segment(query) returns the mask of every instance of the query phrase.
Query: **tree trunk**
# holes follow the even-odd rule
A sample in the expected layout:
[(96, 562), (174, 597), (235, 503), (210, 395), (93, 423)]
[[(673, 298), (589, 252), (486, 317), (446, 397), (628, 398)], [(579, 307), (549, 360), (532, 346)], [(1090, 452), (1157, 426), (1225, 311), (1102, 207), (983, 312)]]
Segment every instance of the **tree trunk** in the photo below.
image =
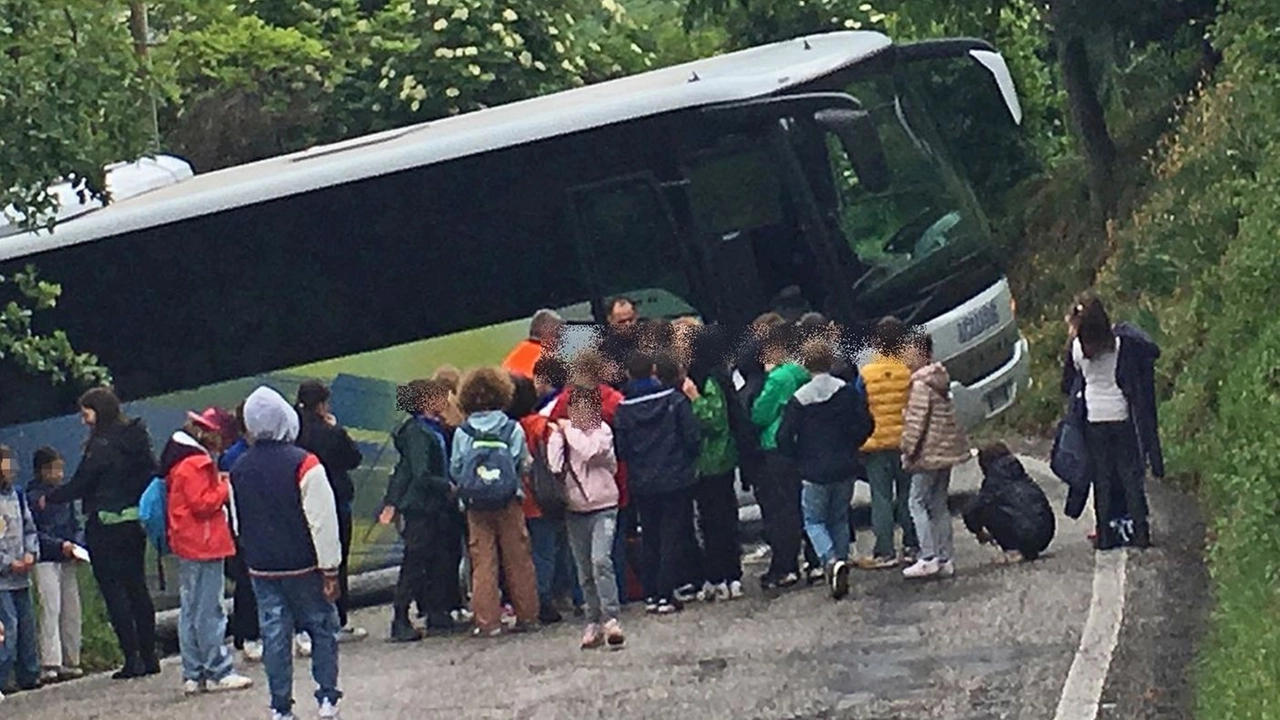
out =
[(142, 2), (129, 2), (129, 26), (135, 52), (138, 56), (140, 65), (140, 74), (146, 82), (148, 96), (147, 101), (148, 105), (143, 112), (149, 112), (149, 121), (153, 151), (159, 151), (160, 138), (157, 109), (154, 90), (150, 85), (149, 29), (146, 4)]
[(1113, 169), (1117, 153), (1115, 145), (1109, 131), (1090, 67), (1088, 51), (1083, 38), (1077, 35), (1058, 40), (1058, 52), (1070, 113), (1079, 138), (1088, 171), (1088, 181), (1093, 209), (1099, 222), (1104, 222), (1114, 206), (1115, 201), (1112, 180)]

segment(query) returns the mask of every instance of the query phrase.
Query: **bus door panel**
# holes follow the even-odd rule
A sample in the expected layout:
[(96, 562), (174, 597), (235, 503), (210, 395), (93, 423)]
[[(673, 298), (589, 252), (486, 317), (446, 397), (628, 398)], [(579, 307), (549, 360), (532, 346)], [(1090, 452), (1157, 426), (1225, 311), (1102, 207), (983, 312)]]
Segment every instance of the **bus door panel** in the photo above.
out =
[(644, 318), (670, 318), (702, 314), (703, 281), (689, 252), (682, 242), (673, 212), (655, 175), (643, 172), (570, 188), (569, 196), (576, 233), (578, 259), (592, 289), (594, 312), (597, 322), (605, 322), (607, 315), (606, 299), (625, 295), (637, 302), (637, 312)]

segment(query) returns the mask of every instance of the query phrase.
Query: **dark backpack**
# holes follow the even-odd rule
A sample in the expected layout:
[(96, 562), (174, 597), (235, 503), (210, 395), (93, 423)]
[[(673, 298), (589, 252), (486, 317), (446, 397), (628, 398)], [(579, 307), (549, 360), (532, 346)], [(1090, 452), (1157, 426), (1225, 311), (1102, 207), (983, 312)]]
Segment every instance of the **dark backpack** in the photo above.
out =
[(1089, 473), (1089, 455), (1084, 433), (1086, 422), (1086, 417), (1083, 399), (1083, 389), (1079, 383), (1073, 390), (1068, 411), (1058, 424), (1050, 457), (1050, 465), (1052, 472), (1069, 486), (1066, 514), (1074, 519), (1081, 515), (1090, 490), (1091, 480)]
[(550, 469), (545, 441), (539, 440), (532, 445), (532, 468), (530, 474), (530, 484), (534, 499), (544, 516), (557, 517), (562, 516), (568, 506), (563, 479)]
[(519, 494), (520, 476), (515, 459), (516, 453), (511, 447), (515, 423), (509, 419), (495, 431), (481, 431), (466, 423), (459, 429), (474, 440), (462, 460), (462, 471), (456, 479), (458, 486), (458, 494), (468, 507), (477, 510), (502, 510)]

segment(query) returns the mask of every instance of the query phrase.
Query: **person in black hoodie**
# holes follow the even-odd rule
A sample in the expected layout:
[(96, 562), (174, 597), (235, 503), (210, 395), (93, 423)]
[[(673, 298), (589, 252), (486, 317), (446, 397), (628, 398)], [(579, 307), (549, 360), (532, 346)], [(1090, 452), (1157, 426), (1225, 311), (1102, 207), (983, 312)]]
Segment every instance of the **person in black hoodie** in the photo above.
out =
[(831, 374), (836, 358), (833, 347), (825, 338), (806, 341), (801, 350), (802, 365), (812, 376), (787, 403), (777, 435), (778, 449), (781, 454), (796, 461), (803, 479), (801, 503), (805, 530), (823, 566), (834, 599), (840, 599), (847, 595), (849, 587), (848, 553), (852, 540), (848, 518), (855, 479), (865, 476), (857, 451), (874, 430), (874, 422), (868, 408), (866, 396), (857, 383), (849, 384)]
[(980, 542), (994, 541), (1005, 551), (1007, 561), (1035, 560), (1047, 548), (1055, 533), (1054, 513), (1045, 494), (1005, 444), (997, 442), (981, 449), (978, 458), (984, 477), (980, 491), (963, 515), (966, 527), (977, 536)]
[(342, 551), (342, 560), (339, 570), (340, 595), (336, 603), (342, 628), (339, 637), (339, 642), (364, 639), (367, 635), (365, 629), (349, 626), (348, 565), (353, 533), (353, 508), (355, 488), (349, 473), (361, 465), (362, 457), (359, 448), (330, 411), (330, 389), (320, 382), (312, 380), (301, 383), (297, 396), (297, 407), (300, 424), (296, 445), (316, 455), (324, 467), (335, 497)]
[(113, 675), (116, 680), (160, 673), (156, 644), (154, 608), (146, 583), (145, 568), (146, 536), (139, 522), (138, 501), (157, 468), (148, 431), (140, 419), (126, 418), (116, 395), (105, 387), (87, 391), (79, 400), (82, 421), (91, 429), (83, 456), (71, 480), (42, 497), (40, 507), (80, 499), (87, 519), (86, 540), (92, 561), (92, 568), (125, 660), (124, 667)]
[(642, 583), (645, 587), (647, 609), (661, 614), (677, 613), (682, 607), (673, 593), (682, 584), (688, 541), (693, 531), (693, 489), (697, 484), (696, 463), (700, 451), (701, 435), (689, 400), (679, 389), (664, 387), (656, 378), (654, 357), (637, 351), (628, 358), (627, 367), (630, 380), (623, 388), (624, 399), (617, 409), (614, 429), (617, 460), (628, 463), (629, 490), (638, 509), (642, 535)]

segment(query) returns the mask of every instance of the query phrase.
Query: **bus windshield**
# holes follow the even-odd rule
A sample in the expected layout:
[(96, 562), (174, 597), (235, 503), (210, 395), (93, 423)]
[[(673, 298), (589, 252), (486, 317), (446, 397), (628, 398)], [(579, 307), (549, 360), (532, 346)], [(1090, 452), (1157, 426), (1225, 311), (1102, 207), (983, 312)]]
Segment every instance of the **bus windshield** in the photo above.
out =
[[(824, 134), (825, 163), (813, 156), (809, 169), (819, 197), (825, 197), (830, 219), (864, 269), (858, 284), (860, 304), (869, 303), (886, 312), (910, 303), (924, 310), (926, 305), (938, 311), (957, 300), (972, 284), (958, 281), (978, 270), (985, 280), (994, 266), (990, 258), (991, 238), (987, 222), (967, 184), (953, 171), (945, 159), (934, 126), (911, 90), (886, 73), (853, 83), (846, 90), (859, 100), (874, 122), (891, 174), (887, 189), (873, 193), (860, 182), (844, 147), (832, 133)], [(933, 291), (935, 297), (918, 305), (920, 294)], [(945, 289), (954, 285), (954, 293)]]

